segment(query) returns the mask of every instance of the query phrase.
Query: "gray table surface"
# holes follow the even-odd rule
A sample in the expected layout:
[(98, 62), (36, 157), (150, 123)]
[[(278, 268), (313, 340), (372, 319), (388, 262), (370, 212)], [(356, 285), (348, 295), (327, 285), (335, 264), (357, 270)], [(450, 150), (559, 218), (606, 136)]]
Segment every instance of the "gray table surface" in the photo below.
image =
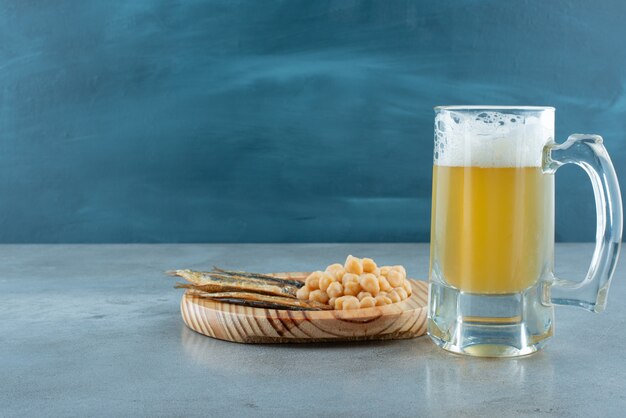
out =
[[(0, 246), (0, 416), (308, 416), (623, 416), (626, 412), (626, 323), (625, 316), (626, 280), (624, 267), (618, 266), (606, 313), (598, 315), (573, 308), (557, 307), (557, 333), (544, 351), (528, 357), (504, 360), (480, 359), (449, 355), (425, 337), (410, 340), (352, 344), (272, 345), (243, 345), (220, 341), (199, 335), (186, 328), (179, 314), (180, 291), (172, 288), (172, 280), (161, 272), (177, 267), (208, 268), (214, 264), (256, 271), (311, 270), (342, 258), (349, 253), (369, 256), (388, 264), (405, 264), (413, 277), (427, 277), (428, 246), (421, 244), (246, 245), (8, 245)], [(590, 244), (562, 244), (557, 246), (557, 272), (569, 278), (581, 278), (593, 250)]]

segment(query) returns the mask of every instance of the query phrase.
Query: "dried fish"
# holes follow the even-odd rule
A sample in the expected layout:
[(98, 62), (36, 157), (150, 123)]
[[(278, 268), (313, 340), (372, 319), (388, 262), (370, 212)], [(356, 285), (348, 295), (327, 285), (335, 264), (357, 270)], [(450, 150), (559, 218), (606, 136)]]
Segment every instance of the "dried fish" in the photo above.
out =
[(214, 266), (212, 273), (220, 273), (224, 275), (236, 277), (246, 277), (252, 279), (256, 279), (278, 283), (283, 284), (288, 284), (294, 286), (298, 288), (304, 286), (304, 282), (296, 280), (280, 278), (265, 274), (240, 271), (225, 270)]
[(304, 286), (304, 282), (290, 279), (284, 279), (268, 275), (256, 273), (240, 272), (230, 271), (219, 269), (215, 269), (209, 272), (197, 271), (186, 269), (184, 270), (178, 270), (168, 271), (165, 273), (175, 276), (180, 276), (179, 272), (185, 274), (185, 279), (196, 284), (203, 284), (211, 277), (219, 278), (225, 281), (230, 280), (240, 280), (252, 282), (273, 284), (283, 286), (293, 286), (297, 289)]
[(177, 284), (176, 287), (181, 288), (190, 288), (207, 292), (248, 292), (296, 298), (296, 293), (298, 289), (295, 286), (259, 280), (255, 280), (230, 276), (225, 276), (218, 274), (188, 270), (176, 270), (169, 272), (169, 274), (181, 277), (191, 283), (189, 284)]
[(194, 271), (189, 269), (169, 271), (168, 274), (184, 278), (188, 283), (177, 283), (175, 287), (188, 289), (188, 293), (213, 300), (237, 304), (246, 306), (277, 309), (304, 310), (320, 310), (333, 309), (329, 306), (316, 301), (299, 300), (296, 295), (297, 291), (305, 285), (302, 281), (280, 278), (265, 274), (226, 270), (215, 267), (211, 272)]
[(224, 292), (212, 293), (193, 289), (188, 292), (194, 295), (213, 300), (238, 304), (246, 306), (261, 307), (277, 309), (306, 310), (328, 310), (333, 308), (327, 305), (312, 301), (305, 301), (286, 297), (266, 295), (262, 294), (246, 292)]
[(164, 272), (171, 276), (177, 276), (182, 277), (189, 282), (195, 284), (200, 285), (207, 284), (211, 283), (210, 278), (206, 272), (202, 272), (185, 269), (180, 270), (171, 270)]

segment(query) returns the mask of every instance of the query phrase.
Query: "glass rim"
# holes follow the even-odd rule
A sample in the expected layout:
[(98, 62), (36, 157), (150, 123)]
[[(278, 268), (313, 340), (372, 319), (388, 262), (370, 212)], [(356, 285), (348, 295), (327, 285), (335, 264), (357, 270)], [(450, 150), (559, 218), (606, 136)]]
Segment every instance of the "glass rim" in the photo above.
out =
[(497, 105), (445, 105), (441, 106), (435, 106), (434, 109), (436, 112), (443, 111), (555, 111), (555, 108), (551, 106), (513, 106), (503, 105), (505, 106)]

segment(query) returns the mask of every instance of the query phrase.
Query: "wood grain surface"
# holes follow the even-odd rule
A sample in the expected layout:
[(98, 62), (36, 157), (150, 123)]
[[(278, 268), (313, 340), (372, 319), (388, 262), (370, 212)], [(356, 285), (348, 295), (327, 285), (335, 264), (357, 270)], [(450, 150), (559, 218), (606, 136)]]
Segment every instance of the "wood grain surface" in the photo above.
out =
[[(186, 293), (182, 296), (181, 311), (185, 324), (194, 331), (218, 339), (242, 343), (292, 343), (325, 342), (401, 339), (413, 338), (424, 334), (426, 330), (427, 304), (427, 292), (428, 286), (427, 282), (410, 279), (414, 294), (410, 298), (394, 304), (363, 309), (343, 311), (297, 311), (255, 308), (214, 301)], [(303, 280), (308, 273), (294, 272), (292, 273), (274, 273), (275, 276)]]

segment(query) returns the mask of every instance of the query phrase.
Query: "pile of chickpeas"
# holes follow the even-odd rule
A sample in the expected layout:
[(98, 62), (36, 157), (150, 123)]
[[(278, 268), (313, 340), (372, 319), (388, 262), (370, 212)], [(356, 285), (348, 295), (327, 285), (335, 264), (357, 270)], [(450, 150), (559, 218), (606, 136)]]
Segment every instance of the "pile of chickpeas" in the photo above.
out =
[(348, 310), (386, 305), (398, 302), (411, 296), (412, 291), (410, 283), (406, 277), (406, 270), (402, 265), (378, 267), (374, 260), (367, 258), (360, 259), (349, 255), (343, 265), (338, 263), (329, 265), (325, 271), (315, 271), (306, 278), (305, 285), (297, 291), (297, 299), (314, 301), (332, 306), (336, 310)]

